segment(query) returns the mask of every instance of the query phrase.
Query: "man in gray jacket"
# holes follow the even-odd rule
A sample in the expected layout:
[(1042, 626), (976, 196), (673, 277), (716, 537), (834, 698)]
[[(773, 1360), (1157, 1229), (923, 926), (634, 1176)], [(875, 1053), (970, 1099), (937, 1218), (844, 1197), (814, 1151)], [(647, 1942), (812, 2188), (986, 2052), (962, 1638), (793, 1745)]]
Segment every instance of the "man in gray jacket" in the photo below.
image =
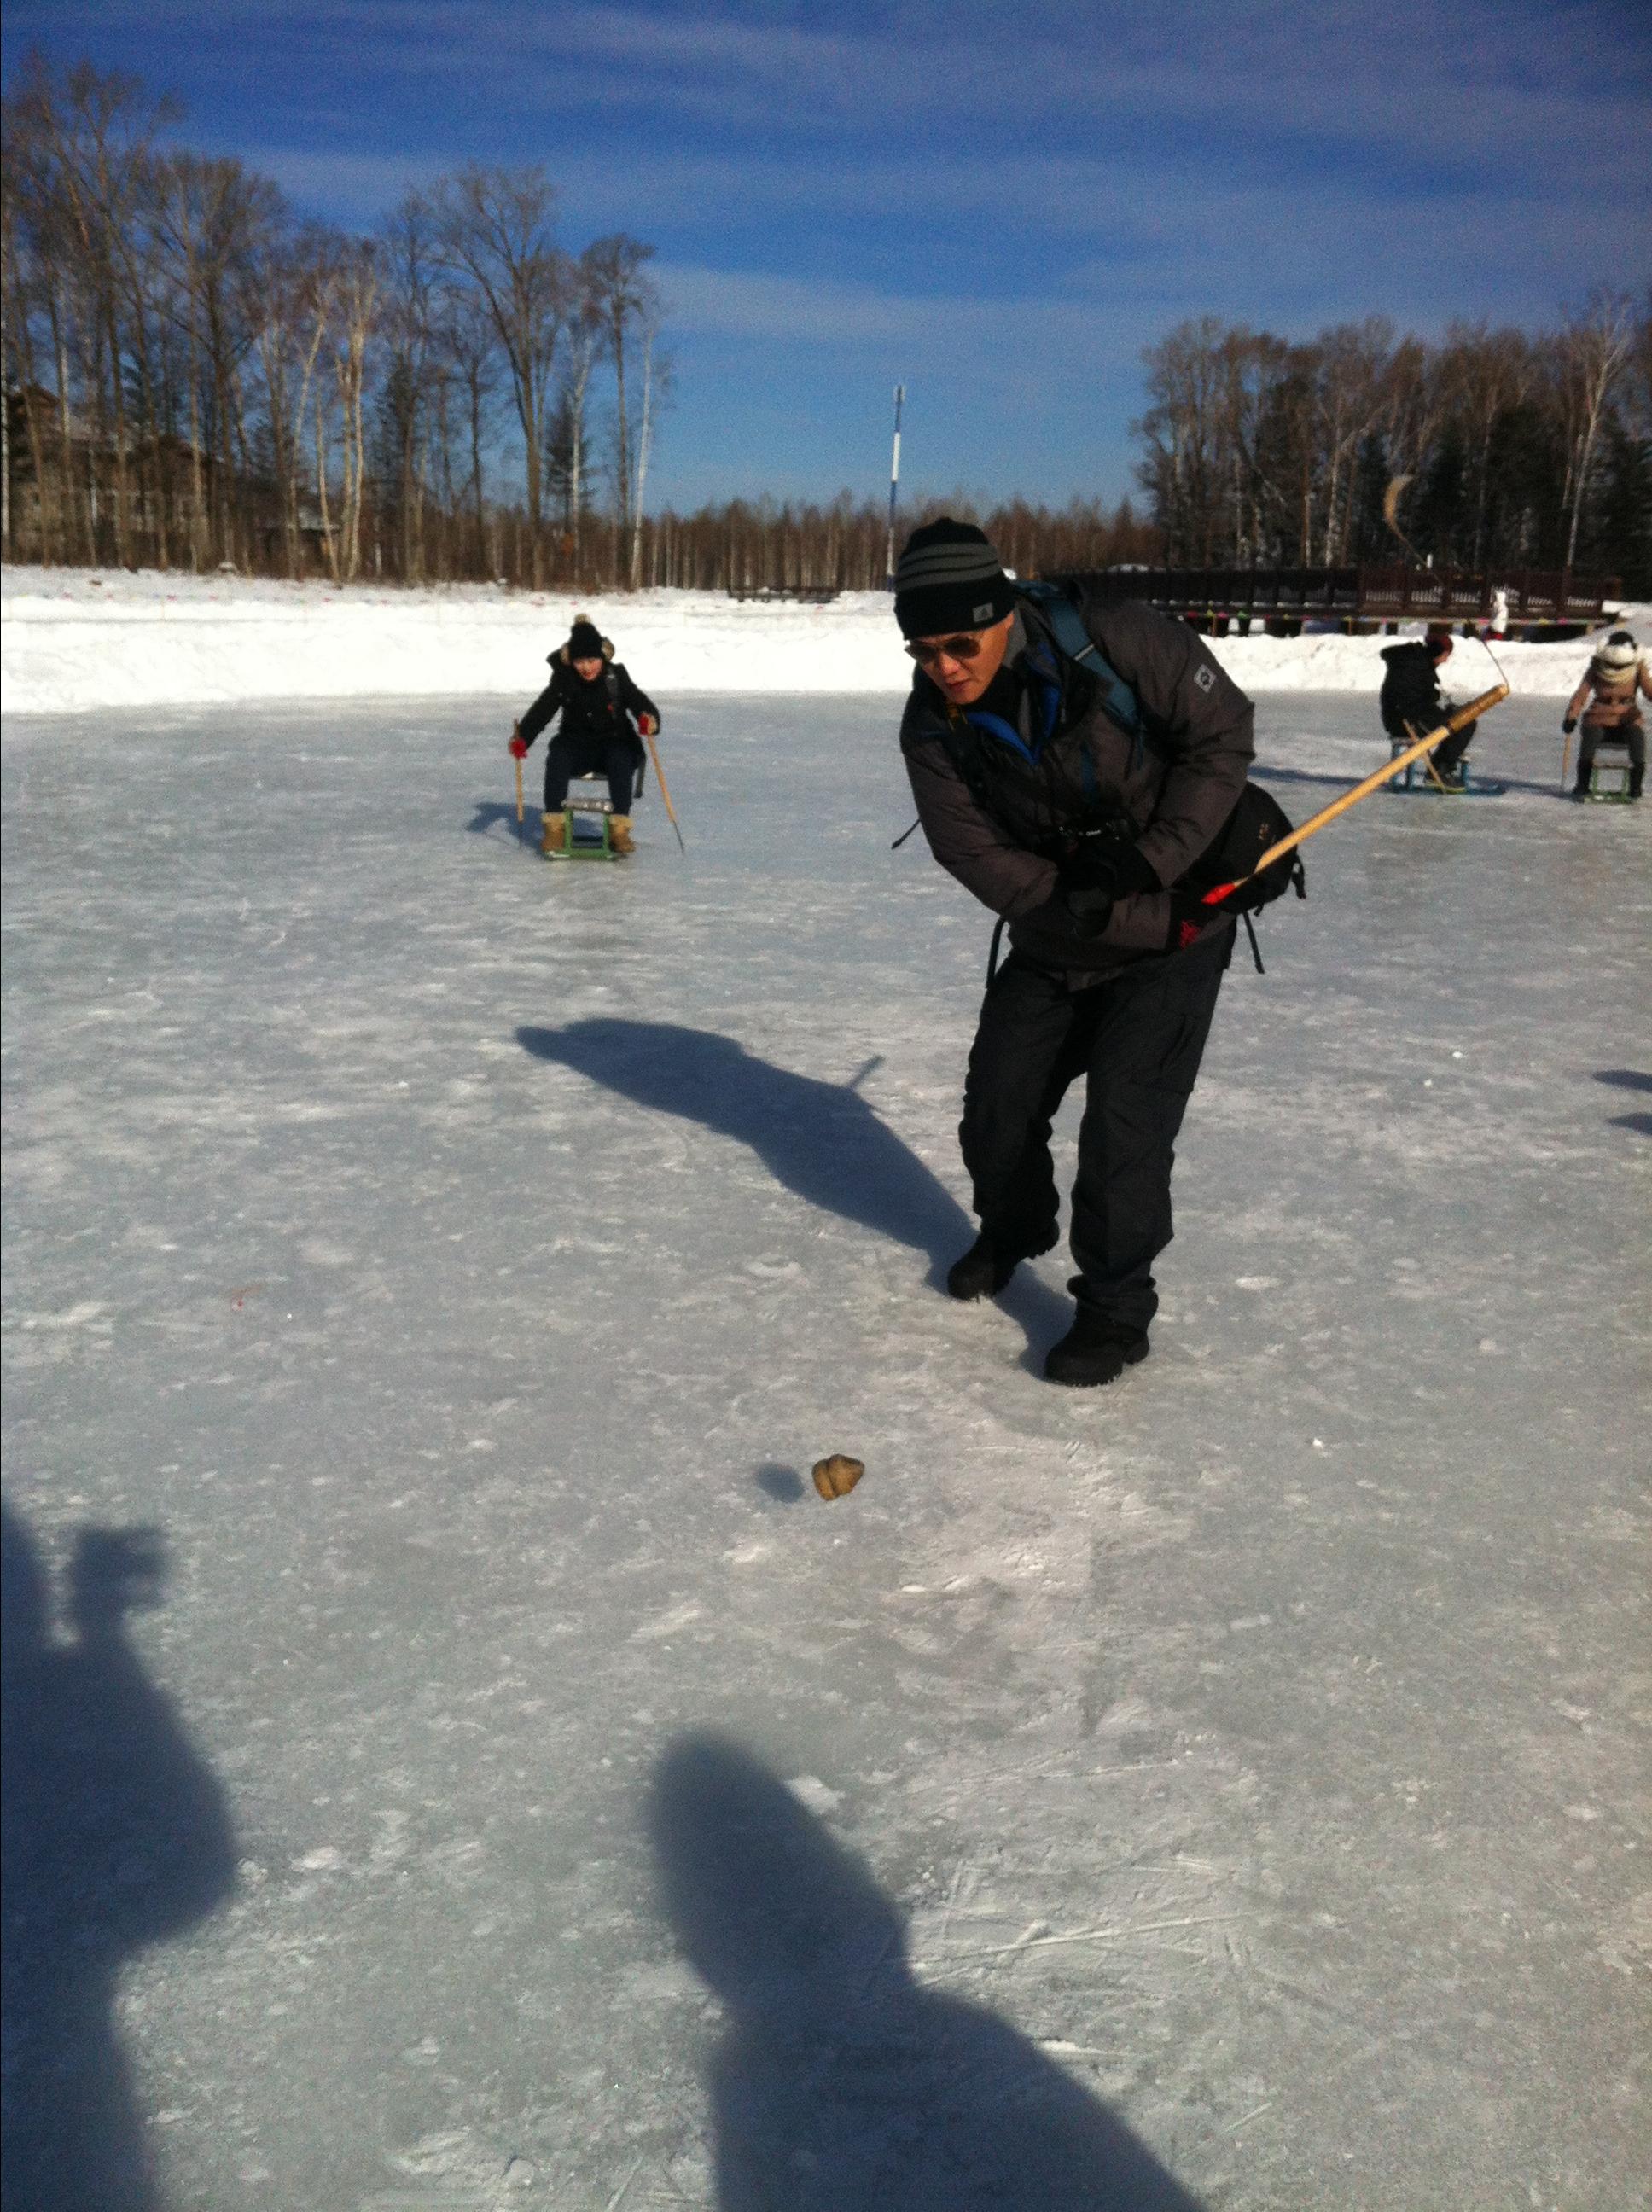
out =
[(1009, 925), (1010, 955), (989, 983), (970, 1055), (960, 1136), (981, 1232), (947, 1278), (951, 1295), (966, 1300), (1001, 1291), (1019, 1262), (1056, 1243), (1058, 1204), (1050, 1148), (1052, 1117), (1075, 1078), (1087, 1081), (1071, 1218), (1077, 1313), (1071, 1332), (1047, 1354), (1046, 1376), (1064, 1384), (1105, 1384), (1145, 1355), (1157, 1301), (1151, 1264), (1172, 1237), (1169, 1185), (1174, 1149), (1232, 947), (1233, 920), (1175, 887), (1218, 840), (1241, 797), (1252, 754), (1252, 708), (1193, 631), (1140, 603), (1078, 605), (1085, 633), (1108, 667), (1065, 650), (1036, 599), (1017, 592), (981, 531), (944, 519), (912, 533), (896, 568), (895, 613), (918, 668), (901, 729), (901, 746), (926, 834), (937, 860)]

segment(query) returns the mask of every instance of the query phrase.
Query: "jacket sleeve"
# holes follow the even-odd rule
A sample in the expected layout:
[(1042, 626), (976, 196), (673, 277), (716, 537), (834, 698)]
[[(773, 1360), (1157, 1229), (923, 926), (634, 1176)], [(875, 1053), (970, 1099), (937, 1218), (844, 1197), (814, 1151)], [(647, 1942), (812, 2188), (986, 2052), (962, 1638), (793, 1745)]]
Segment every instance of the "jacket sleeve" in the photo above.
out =
[(1254, 705), (1219, 666), (1204, 639), (1188, 626), (1133, 601), (1086, 614), (1087, 623), (1101, 650), (1137, 694), (1151, 739), (1169, 763), (1147, 825), (1138, 839), (1139, 848), (1166, 889), (1175, 883), (1218, 838), (1239, 799), (1254, 757)]
[(561, 672), (553, 674), (550, 684), (521, 718), (519, 726), (519, 735), (531, 745), (540, 732), (561, 709), (563, 704)]
[(1589, 701), (1592, 689), (1592, 678), (1587, 673), (1569, 702), (1565, 713), (1565, 720), (1575, 720), (1582, 714)]
[(620, 704), (623, 712), (633, 720), (644, 714), (653, 718), (657, 728), (660, 724), (659, 710), (652, 700), (641, 690), (624, 666), (621, 665), (616, 669), (620, 687)]

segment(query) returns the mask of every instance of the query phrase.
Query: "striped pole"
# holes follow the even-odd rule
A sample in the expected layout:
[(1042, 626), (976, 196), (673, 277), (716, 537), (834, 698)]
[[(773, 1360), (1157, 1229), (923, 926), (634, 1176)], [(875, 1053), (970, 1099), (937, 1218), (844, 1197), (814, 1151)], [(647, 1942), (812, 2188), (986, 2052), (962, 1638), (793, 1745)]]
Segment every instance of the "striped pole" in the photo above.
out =
[(894, 392), (895, 416), (886, 556), (886, 588), (892, 592), (895, 586), (896, 544), (896, 524), (901, 441), (901, 426), (904, 394), (904, 385), (896, 385)]

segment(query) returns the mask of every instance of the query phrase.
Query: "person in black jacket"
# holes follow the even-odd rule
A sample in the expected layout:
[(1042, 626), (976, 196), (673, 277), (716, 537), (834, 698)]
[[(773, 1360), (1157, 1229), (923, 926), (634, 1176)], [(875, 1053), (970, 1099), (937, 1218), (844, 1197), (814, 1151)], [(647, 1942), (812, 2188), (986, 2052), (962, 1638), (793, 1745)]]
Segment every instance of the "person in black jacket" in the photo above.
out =
[(546, 856), (566, 851), (568, 830), (565, 804), (573, 777), (601, 774), (608, 780), (610, 805), (610, 830), (614, 850), (624, 855), (634, 852), (630, 817), (633, 781), (645, 758), (640, 735), (653, 735), (660, 726), (658, 710), (623, 666), (612, 660), (613, 647), (586, 617), (578, 616), (565, 645), (548, 658), (553, 672), (550, 682), (518, 724), (507, 750), (519, 761), (545, 726), (561, 713), (562, 728), (547, 746), (542, 845)]
[[(1381, 654), (1386, 668), (1379, 702), (1383, 728), (1398, 748), (1439, 726), (1454, 709), (1454, 702), (1442, 693), (1438, 674), (1455, 647), (1449, 626), (1431, 624), (1424, 639), (1386, 647)], [(1429, 756), (1437, 778), (1449, 787), (1461, 789), (1465, 781), (1461, 763), (1477, 726), (1473, 724), (1443, 742)]]
[(1055, 1244), (1059, 1204), (1050, 1149), (1052, 1119), (1068, 1086), (1083, 1074), (1087, 1091), (1071, 1214), (1076, 1320), (1045, 1360), (1048, 1379), (1069, 1384), (1106, 1384), (1145, 1355), (1157, 1301), (1151, 1266), (1172, 1236), (1169, 1184), (1175, 1142), (1232, 949), (1233, 921), (1175, 888), (1219, 837), (1239, 801), (1252, 756), (1252, 708), (1193, 631), (1140, 603), (1078, 605), (1089, 638), (1135, 694), (1144, 729), (1130, 733), (1108, 713), (1103, 681), (1060, 649), (1036, 600), (1017, 592), (981, 532), (945, 519), (912, 533), (896, 569), (895, 612), (918, 669), (902, 726), (901, 745), (923, 826), (936, 860), (1009, 925), (1011, 953), (989, 982), (969, 1060), (960, 1136), (981, 1232), (947, 1278), (951, 1294), (967, 1300), (1001, 1291), (1020, 1261)]

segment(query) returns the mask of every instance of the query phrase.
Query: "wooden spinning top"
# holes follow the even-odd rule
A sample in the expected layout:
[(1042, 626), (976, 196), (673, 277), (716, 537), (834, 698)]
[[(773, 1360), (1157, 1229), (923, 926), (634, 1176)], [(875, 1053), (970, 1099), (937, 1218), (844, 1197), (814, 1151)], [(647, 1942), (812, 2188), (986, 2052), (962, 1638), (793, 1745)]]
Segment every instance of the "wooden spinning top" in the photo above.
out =
[(811, 1470), (816, 1489), (822, 1498), (829, 1501), (844, 1496), (853, 1490), (865, 1473), (865, 1463), (857, 1459), (837, 1452), (816, 1462)]

